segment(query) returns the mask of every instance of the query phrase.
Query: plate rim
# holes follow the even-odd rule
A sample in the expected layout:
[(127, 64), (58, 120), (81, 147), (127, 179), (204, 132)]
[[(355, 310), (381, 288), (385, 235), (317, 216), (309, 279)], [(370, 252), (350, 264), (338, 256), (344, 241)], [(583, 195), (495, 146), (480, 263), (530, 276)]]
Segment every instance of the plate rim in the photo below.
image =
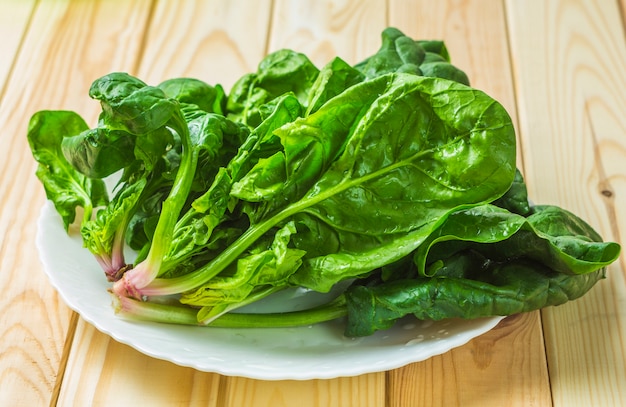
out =
[[(58, 228), (63, 229), (62, 222), (50, 200), (46, 200), (42, 206), (37, 221), (37, 227), (35, 243), (43, 270), (51, 284), (67, 306), (75, 312), (86, 322), (101, 332), (120, 343), (127, 345), (145, 355), (161, 360), (165, 360), (180, 366), (192, 368), (204, 372), (210, 372), (228, 376), (234, 376), (260, 380), (300, 380), (331, 379), (341, 377), (348, 377), (396, 369), (412, 363), (420, 362), (445, 353), (453, 349), (464, 345), (473, 339), (495, 328), (505, 316), (499, 316), (483, 318), (472, 320), (473, 327), (461, 331), (463, 337), (449, 338), (435, 342), (431, 351), (425, 354), (419, 353), (412, 357), (410, 352), (404, 352), (407, 356), (403, 358), (397, 358), (365, 368), (359, 364), (338, 367), (333, 369), (299, 369), (288, 371), (273, 369), (257, 370), (240, 366), (227, 366), (211, 364), (193, 363), (187, 358), (177, 357), (177, 355), (165, 355), (135, 340), (128, 335), (111, 328), (110, 324), (99, 321), (89, 312), (85, 310), (77, 300), (73, 298), (54, 272), (50, 263), (45, 233), (45, 228), (51, 226), (45, 224), (50, 216), (58, 217)], [(115, 315), (111, 305), (111, 316), (125, 323), (137, 324), (141, 329), (156, 324), (151, 322), (139, 321), (128, 321)], [(186, 327), (198, 329), (208, 329), (201, 327)], [(214, 328), (227, 330), (229, 328)], [(279, 328), (267, 328), (274, 330)]]

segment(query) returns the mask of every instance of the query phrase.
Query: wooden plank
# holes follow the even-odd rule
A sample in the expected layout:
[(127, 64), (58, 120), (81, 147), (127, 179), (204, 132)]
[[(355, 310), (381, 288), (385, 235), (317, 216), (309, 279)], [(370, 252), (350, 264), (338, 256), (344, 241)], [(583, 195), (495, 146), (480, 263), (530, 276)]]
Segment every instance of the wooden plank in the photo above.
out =
[[(511, 39), (511, 52), (516, 73), (521, 134), (529, 189), (538, 203), (557, 204), (577, 214), (587, 221), (607, 239), (624, 243), (619, 229), (626, 225), (626, 171), (624, 165), (626, 158), (626, 96), (623, 91), (626, 87), (626, 48), (623, 23), (617, 2), (596, 2), (591, 0), (548, 1), (508, 2), (507, 8)], [(609, 267), (607, 280), (601, 282), (582, 298), (559, 307), (543, 310), (543, 317), (554, 406), (626, 405), (626, 307), (626, 267), (623, 255), (619, 262)]]
[[(389, 373), (389, 388), (390, 406), (427, 405), (463, 405), (480, 399), (480, 405), (528, 405), (551, 406), (549, 383), (546, 367), (540, 318), (538, 312), (523, 316), (507, 319), (495, 329), (472, 341), (467, 345), (425, 362), (412, 365)], [(390, 24), (416, 39), (441, 39), (445, 41), (454, 64), (465, 71), (473, 86), (484, 91), (504, 105), (516, 124), (516, 104), (507, 38), (507, 30), (503, 3), (483, 0), (426, 2), (397, 0), (390, 3)], [(523, 370), (515, 372), (508, 372), (507, 366), (520, 366)], [(485, 367), (480, 355), (489, 355), (490, 364)], [(524, 169), (521, 155), (518, 150), (518, 167)]]
[(273, 17), (272, 30), (269, 41), (269, 50), (273, 51), (283, 48), (292, 49), (305, 54), (320, 68), (336, 56), (340, 57), (349, 63), (354, 64), (377, 51), (380, 45), (380, 33), (387, 25), (386, 15), (387, 11), (384, 2), (374, 0), (352, 1), (325, 0), (313, 2), (276, 1)]
[(134, 405), (169, 406), (173, 405), (219, 407), (218, 391), (221, 378), (218, 374), (209, 374), (146, 356), (127, 346), (119, 343), (98, 331), (92, 326), (81, 320), (78, 325), (72, 353), (68, 361), (68, 375), (64, 381), (58, 405), (63, 406), (129, 406)]
[(0, 36), (3, 40), (3, 45), (0, 49), (0, 100), (1, 102), (6, 80), (9, 78), (10, 73), (25, 32), (27, 29), (35, 4), (35, 0), (22, 1), (18, 0), (8, 0), (0, 3)]
[(484, 406), (551, 406), (545, 362), (544, 358), (533, 355), (530, 350), (540, 350), (543, 345), (542, 337), (536, 334), (537, 327), (540, 323), (538, 311), (509, 317), (505, 319), (491, 331), (472, 340), (467, 344), (437, 357), (388, 372), (388, 407), (415, 406), (465, 406), (469, 405)]
[(359, 376), (325, 380), (293, 381), (265, 381), (236, 378), (231, 377), (225, 390), (225, 406), (285, 407), (293, 406), (296, 401), (299, 407), (349, 407), (353, 406), (366, 407), (373, 407), (384, 406), (385, 384), (383, 374), (373, 373)]
[(89, 81), (98, 75), (115, 67), (133, 66), (137, 48), (140, 42), (143, 22), (137, 18), (148, 3), (137, 2), (129, 5), (121, 1), (113, 1), (102, 4), (94, 2), (40, 1), (13, 66), (11, 81), (7, 83), (0, 112), (3, 146), (0, 156), (0, 236), (1, 265), (0, 282), (2, 289), (0, 320), (0, 405), (20, 406), (47, 405), (56, 381), (71, 313), (52, 289), (42, 272), (35, 246), (36, 219), (44, 199), (43, 189), (34, 175), (35, 164), (26, 141), (26, 131), (29, 118), (35, 111), (47, 108), (76, 110), (92, 118), (96, 118), (86, 101)]
[(185, 76), (198, 78), (210, 84), (222, 84), (227, 90), (244, 73), (256, 71), (259, 62), (267, 51), (267, 29), (270, 19), (271, 1), (265, 0), (252, 3), (245, 0), (227, 1), (205, 1), (198, 0), (179, 3), (160, 1), (155, 11), (149, 30), (141, 66), (137, 75), (149, 83), (156, 83), (175, 76)]
[[(345, 1), (325, 0), (327, 1), (309, 2), (276, 1), (272, 19), (272, 25), (269, 38), (269, 51), (287, 48), (305, 53), (317, 67), (321, 67), (337, 55), (350, 63), (355, 63), (376, 51), (380, 43), (380, 33), (386, 26), (386, 13), (384, 1)], [(226, 390), (226, 399), (230, 406), (250, 405), (261, 406), (284, 406), (293, 405), (293, 400), (298, 400), (298, 405), (307, 406), (383, 406), (385, 402), (385, 373), (377, 373), (348, 378), (299, 382), (287, 381), (272, 382), (234, 378), (230, 378)]]

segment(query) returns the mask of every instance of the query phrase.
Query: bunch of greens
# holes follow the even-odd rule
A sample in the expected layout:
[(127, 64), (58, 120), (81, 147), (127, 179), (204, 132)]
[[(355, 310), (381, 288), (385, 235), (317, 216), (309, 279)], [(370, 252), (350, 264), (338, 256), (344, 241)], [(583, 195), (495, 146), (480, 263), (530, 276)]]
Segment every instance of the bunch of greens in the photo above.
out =
[[(509, 115), (499, 103), (470, 85), (466, 75), (452, 64), (442, 41), (416, 41), (389, 27), (382, 34), (382, 46), (376, 54), (353, 66), (337, 57), (319, 70), (305, 55), (287, 49), (272, 53), (260, 62), (257, 72), (244, 75), (227, 95), (222, 88), (189, 78), (174, 78), (152, 87), (126, 73), (112, 73), (94, 81), (88, 94), (103, 107), (97, 125), (91, 129), (77, 113), (66, 111), (39, 111), (31, 119), (27, 136), (48, 198), (53, 202), (67, 229), (75, 220), (78, 207), (83, 211), (80, 228), (85, 247), (92, 252), (107, 276), (119, 311), (131, 317), (183, 324), (260, 327), (306, 325), (345, 316), (347, 336), (363, 336), (385, 328), (409, 313), (421, 319), (470, 318), (518, 313), (563, 303), (583, 295), (604, 275), (605, 267), (618, 258), (620, 246), (604, 242), (591, 227), (571, 213), (553, 206), (529, 206), (523, 179), (515, 164), (515, 135)], [(265, 314), (230, 312), (290, 286), (325, 292), (346, 282), (351, 284), (330, 302), (312, 309)], [(132, 264), (123, 258), (126, 244), (138, 253)], [(108, 180), (117, 181), (110, 192), (104, 185)]]

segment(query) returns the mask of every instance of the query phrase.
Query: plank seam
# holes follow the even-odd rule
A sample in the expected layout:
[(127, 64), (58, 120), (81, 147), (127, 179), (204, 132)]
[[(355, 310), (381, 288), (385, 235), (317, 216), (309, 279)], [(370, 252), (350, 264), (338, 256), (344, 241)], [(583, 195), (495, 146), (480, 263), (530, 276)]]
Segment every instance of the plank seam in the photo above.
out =
[(67, 363), (71, 352), (79, 317), (77, 312), (73, 311), (69, 323), (68, 329), (63, 347), (61, 358), (59, 362), (59, 367), (57, 373), (55, 385), (52, 391), (50, 401), (50, 407), (54, 407), (57, 406), (67, 365)]
[(626, 4), (624, 1), (616, 0), (617, 4), (617, 9), (619, 10), (619, 14), (621, 23), (623, 37), (626, 37), (626, 11), (625, 6), (626, 8)]
[[(504, 29), (506, 37), (507, 51), (508, 58), (510, 65), (514, 107), (516, 112), (514, 120), (515, 124), (516, 132), (521, 132), (519, 113), (519, 94), (517, 88), (518, 83), (513, 55), (511, 33), (509, 21), (510, 21), (510, 14), (507, 8), (507, 0), (502, 0), (502, 5), (504, 16)], [(522, 141), (522, 137), (518, 135), (516, 138), (519, 145), (519, 149), (523, 153), (519, 155), (521, 162), (517, 167), (521, 167), (522, 174), (525, 174), (525, 167)]]
[(270, 43), (273, 23), (274, 23), (275, 1), (276, 0), (271, 0), (269, 8), (270, 8), (269, 13), (269, 20), (266, 33), (265, 44), (264, 48), (263, 55), (266, 56), (269, 54), (270, 50)]
[(19, 55), (21, 54), (23, 45), (32, 24), (36, 11), (40, 4), (40, 0), (36, 0), (32, 8), (32, 9), (20, 38), (15, 54), (8, 71), (5, 82), (0, 90), (0, 107), (3, 103), (4, 99), (7, 88), (13, 77), (16, 64), (19, 59)]
[[(511, 17), (510, 11), (507, 7), (507, 0), (502, 0), (503, 11), (505, 16), (504, 25), (507, 47), (507, 51), (510, 64), (513, 94), (513, 98), (516, 114), (514, 119), (516, 124), (517, 130), (521, 132), (519, 113), (519, 102), (518, 81), (518, 77), (516, 74), (516, 67), (513, 56), (513, 48), (510, 23)], [(544, 360), (546, 364), (547, 374), (548, 388), (551, 405), (554, 405), (554, 397), (552, 389), (552, 379), (550, 375), (550, 362), (548, 356), (548, 351), (544, 333), (543, 320), (543, 311), (538, 312), (539, 326), (541, 329), (541, 335), (543, 339)], [(523, 141), (522, 137), (517, 137), (520, 149), (522, 153), (519, 155), (521, 160), (521, 170), (523, 174), (525, 174)]]
[(143, 34), (141, 38), (138, 55), (133, 65), (132, 71), (135, 76), (138, 73), (147, 47), (150, 29), (158, 0), (152, 0), (150, 5), (146, 19)]

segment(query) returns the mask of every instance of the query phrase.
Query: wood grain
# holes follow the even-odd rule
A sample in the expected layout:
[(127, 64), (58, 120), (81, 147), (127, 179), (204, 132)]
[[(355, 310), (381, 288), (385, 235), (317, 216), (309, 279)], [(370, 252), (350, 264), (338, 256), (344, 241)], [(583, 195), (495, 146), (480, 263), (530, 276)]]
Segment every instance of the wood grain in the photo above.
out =
[[(624, 243), (622, 234), (626, 223), (626, 170), (623, 164), (626, 159), (626, 96), (623, 91), (626, 87), (626, 46), (618, 2), (563, 1), (543, 2), (538, 1), (522, 2), (508, 1), (507, 6), (511, 36), (511, 52), (516, 74), (521, 134), (530, 193), (537, 203), (557, 204), (574, 212), (586, 220), (607, 239)], [(606, 280), (601, 282), (582, 298), (559, 307), (543, 310), (543, 315), (554, 406), (626, 405), (626, 385), (626, 269), (623, 255), (619, 262), (609, 267)]]
[[(46, 405), (51, 397), (56, 381), (71, 313), (63, 304), (42, 273), (35, 245), (36, 220), (44, 198), (43, 190), (34, 175), (35, 166), (26, 141), (26, 132), (29, 118), (38, 109), (72, 109), (93, 117), (96, 110), (85, 109), (86, 94), (90, 81), (102, 72), (118, 68), (129, 62), (133, 65), (132, 55), (136, 55), (140, 37), (133, 41), (133, 35), (141, 34), (142, 28), (133, 32), (144, 14), (141, 1), (122, 7), (120, 0), (106, 3), (57, 1), (38, 3), (13, 64), (11, 78), (6, 84), (0, 116), (3, 145), (0, 155), (0, 253), (1, 265), (0, 282), (4, 292), (0, 299), (0, 405), (13, 406)], [(119, 47), (116, 41), (125, 41), (126, 48)], [(118, 50), (129, 52), (123, 56)]]
[(44, 198), (25, 137), (29, 117), (39, 109), (71, 109), (93, 122), (100, 107), (87, 97), (87, 90), (94, 78), (115, 70), (130, 72), (153, 84), (174, 76), (191, 76), (229, 87), (245, 72), (254, 71), (263, 54), (286, 47), (305, 53), (320, 67), (337, 54), (353, 64), (376, 50), (380, 44), (380, 30), (392, 24), (414, 38), (444, 38), (455, 64), (467, 72), (473, 84), (499, 100), (512, 115), (519, 136), (518, 165), (523, 168), (534, 202), (558, 204), (588, 220), (605, 238), (621, 242), (626, 224), (626, 117), (625, 0), (533, 0), (521, 2), (512, 0), (324, 0), (313, 3), (287, 0), (235, 1), (102, 0), (98, 1), (44, 0), (0, 1), (0, 138), (0, 287), (0, 406), (85, 406), (133, 405), (170, 406), (454, 406), (626, 406), (626, 265), (624, 256), (607, 270), (608, 277), (583, 298), (557, 308), (507, 318), (493, 330), (443, 355), (393, 371), (329, 380), (291, 381), (260, 381), (201, 372), (152, 358), (110, 338), (75, 316), (63, 303), (42, 274), (35, 247), (36, 217)]
[(4, 91), (4, 87), (6, 82), (9, 77), (21, 43), (25, 34), (29, 27), (29, 22), (35, 6), (35, 0), (24, 1), (14, 0), (6, 0), (0, 4), (0, 36), (3, 40), (2, 46), (0, 50), (0, 102)]
[(380, 46), (380, 33), (387, 25), (387, 8), (385, 2), (373, 0), (349, 1), (327, 0), (312, 2), (279, 1), (275, 1), (275, 7), (269, 41), (269, 50), (273, 51), (283, 48), (292, 49), (305, 54), (320, 68), (337, 56), (352, 64), (356, 63), (377, 51)]
[(221, 84), (228, 90), (237, 79), (245, 73), (255, 71), (259, 62), (267, 51), (267, 32), (269, 28), (272, 1), (266, 0), (251, 2), (246, 0), (224, 1), (208, 1), (197, 0), (183, 2), (159, 1), (154, 11), (146, 39), (144, 53), (138, 75), (145, 81), (155, 84), (163, 80), (178, 76), (185, 76), (198, 78), (210, 84)]
[(384, 406), (385, 398), (385, 384), (383, 374), (374, 373), (358, 376), (328, 380), (292, 381), (265, 381), (237, 378), (231, 378), (225, 390), (225, 405), (232, 406), (287, 407), (293, 406), (304, 407), (348, 407), (352, 406), (373, 407)]
[[(543, 341), (541, 335), (535, 334), (540, 322), (538, 311), (506, 318), (493, 330), (474, 339), (468, 344), (436, 357), (388, 372), (388, 407), (413, 406), (513, 406), (551, 406), (547, 371), (542, 351)], [(539, 352), (538, 356), (532, 352)]]
[(78, 325), (72, 352), (67, 365), (67, 372), (58, 401), (58, 406), (127, 406), (148, 405), (157, 407), (182, 406), (222, 406), (218, 402), (220, 383), (223, 379), (217, 374), (203, 373), (144, 355), (126, 345), (121, 344), (98, 331), (92, 326), (81, 320)]

